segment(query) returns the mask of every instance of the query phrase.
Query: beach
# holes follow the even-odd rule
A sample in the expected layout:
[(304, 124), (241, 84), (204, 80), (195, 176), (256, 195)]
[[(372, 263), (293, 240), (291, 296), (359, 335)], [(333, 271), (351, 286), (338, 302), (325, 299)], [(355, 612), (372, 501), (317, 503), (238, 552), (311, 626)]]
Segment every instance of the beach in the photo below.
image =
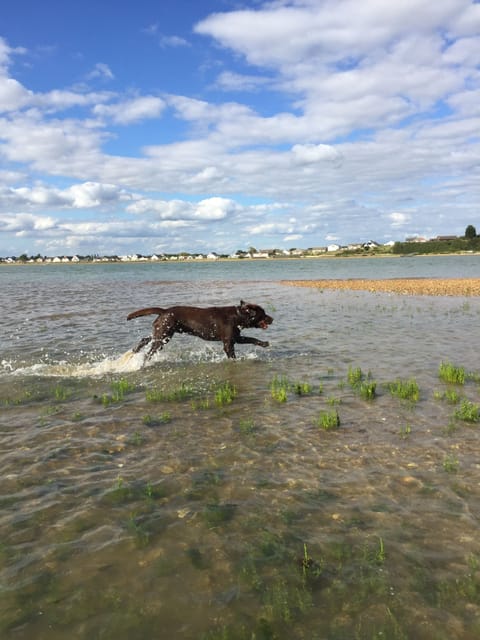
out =
[(333, 279), (311, 280), (283, 280), (282, 283), (286, 285), (324, 289), (359, 290), (374, 292), (383, 292), (407, 295), (440, 296), (480, 296), (480, 278), (395, 278), (393, 279)]

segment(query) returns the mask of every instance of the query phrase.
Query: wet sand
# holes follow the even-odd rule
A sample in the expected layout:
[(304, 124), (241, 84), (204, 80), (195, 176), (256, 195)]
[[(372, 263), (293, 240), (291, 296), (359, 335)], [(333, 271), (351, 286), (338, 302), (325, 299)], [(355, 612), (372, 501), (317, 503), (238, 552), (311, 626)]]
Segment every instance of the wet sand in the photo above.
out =
[(480, 278), (461, 278), (443, 279), (421, 278), (400, 278), (396, 279), (347, 279), (309, 280), (283, 280), (282, 284), (294, 286), (309, 287), (324, 289), (363, 290), (373, 292), (385, 292), (408, 295), (445, 296), (480, 296)]

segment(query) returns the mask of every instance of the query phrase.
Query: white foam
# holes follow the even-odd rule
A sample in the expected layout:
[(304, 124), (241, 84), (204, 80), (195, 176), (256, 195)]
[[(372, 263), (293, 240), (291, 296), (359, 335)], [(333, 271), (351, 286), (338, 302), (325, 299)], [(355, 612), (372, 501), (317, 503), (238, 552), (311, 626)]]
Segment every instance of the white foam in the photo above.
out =
[[(47, 363), (43, 362), (16, 368), (11, 361), (2, 361), (3, 372), (9, 375), (28, 376), (63, 377), (97, 377), (113, 374), (131, 373), (163, 362), (168, 363), (183, 363), (188, 362), (192, 363), (211, 362), (215, 363), (223, 361), (225, 357), (223, 350), (215, 349), (205, 345), (202, 345), (194, 349), (181, 350), (177, 351), (170, 349), (168, 353), (163, 351), (156, 353), (150, 361), (146, 357), (146, 352), (135, 353), (130, 350), (118, 356), (106, 357), (97, 361), (82, 363), (76, 363), (65, 360), (55, 363)], [(250, 360), (257, 359), (258, 355), (255, 350), (244, 350), (236, 355), (239, 359)]]
[(25, 367), (11, 370), (12, 373), (19, 375), (31, 375), (61, 377), (78, 377), (101, 376), (114, 373), (127, 373), (140, 370), (146, 364), (144, 354), (129, 351), (117, 357), (105, 358), (101, 361), (78, 364), (71, 363), (64, 361), (56, 364), (40, 363)]

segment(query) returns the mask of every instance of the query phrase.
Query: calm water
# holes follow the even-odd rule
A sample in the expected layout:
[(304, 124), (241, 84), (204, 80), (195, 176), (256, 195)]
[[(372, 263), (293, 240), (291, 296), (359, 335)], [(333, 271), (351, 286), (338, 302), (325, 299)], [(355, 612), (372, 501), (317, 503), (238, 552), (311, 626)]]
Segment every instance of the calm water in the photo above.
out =
[[(478, 355), (480, 300), (475, 298), (439, 298), (311, 290), (280, 285), (280, 279), (429, 276), (480, 277), (480, 258), (469, 257), (344, 260), (340, 259), (200, 264), (62, 265), (1, 268), (0, 413), (0, 631), (3, 638), (228, 639), (476, 639), (480, 632), (480, 424), (460, 418), (480, 404)], [(269, 349), (238, 345), (236, 362), (225, 361), (221, 345), (177, 335), (148, 367), (129, 349), (150, 331), (152, 316), (126, 323), (126, 314), (141, 306), (236, 304), (241, 298), (261, 304), (275, 319), (268, 332), (244, 331), (270, 341)], [(450, 385), (439, 379), (440, 363), (450, 362), (472, 373), (463, 385)], [(388, 384), (400, 380), (418, 383), (419, 401), (402, 400), (391, 394)], [(376, 382), (376, 397), (367, 401), (350, 382), (359, 368), (366, 382)], [(338, 429), (322, 429), (322, 416), (339, 414)], [(274, 384), (285, 391), (282, 398), (271, 395)]]

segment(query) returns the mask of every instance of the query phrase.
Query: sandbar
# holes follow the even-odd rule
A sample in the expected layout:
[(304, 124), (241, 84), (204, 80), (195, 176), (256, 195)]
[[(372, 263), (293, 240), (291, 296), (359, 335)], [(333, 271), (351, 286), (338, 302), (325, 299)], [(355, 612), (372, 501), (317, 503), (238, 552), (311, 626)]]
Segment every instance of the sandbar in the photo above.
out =
[(281, 280), (282, 284), (294, 286), (309, 287), (321, 289), (360, 290), (372, 292), (384, 292), (405, 295), (430, 296), (480, 296), (480, 278), (420, 278), (370, 279), (333, 279), (311, 280)]

